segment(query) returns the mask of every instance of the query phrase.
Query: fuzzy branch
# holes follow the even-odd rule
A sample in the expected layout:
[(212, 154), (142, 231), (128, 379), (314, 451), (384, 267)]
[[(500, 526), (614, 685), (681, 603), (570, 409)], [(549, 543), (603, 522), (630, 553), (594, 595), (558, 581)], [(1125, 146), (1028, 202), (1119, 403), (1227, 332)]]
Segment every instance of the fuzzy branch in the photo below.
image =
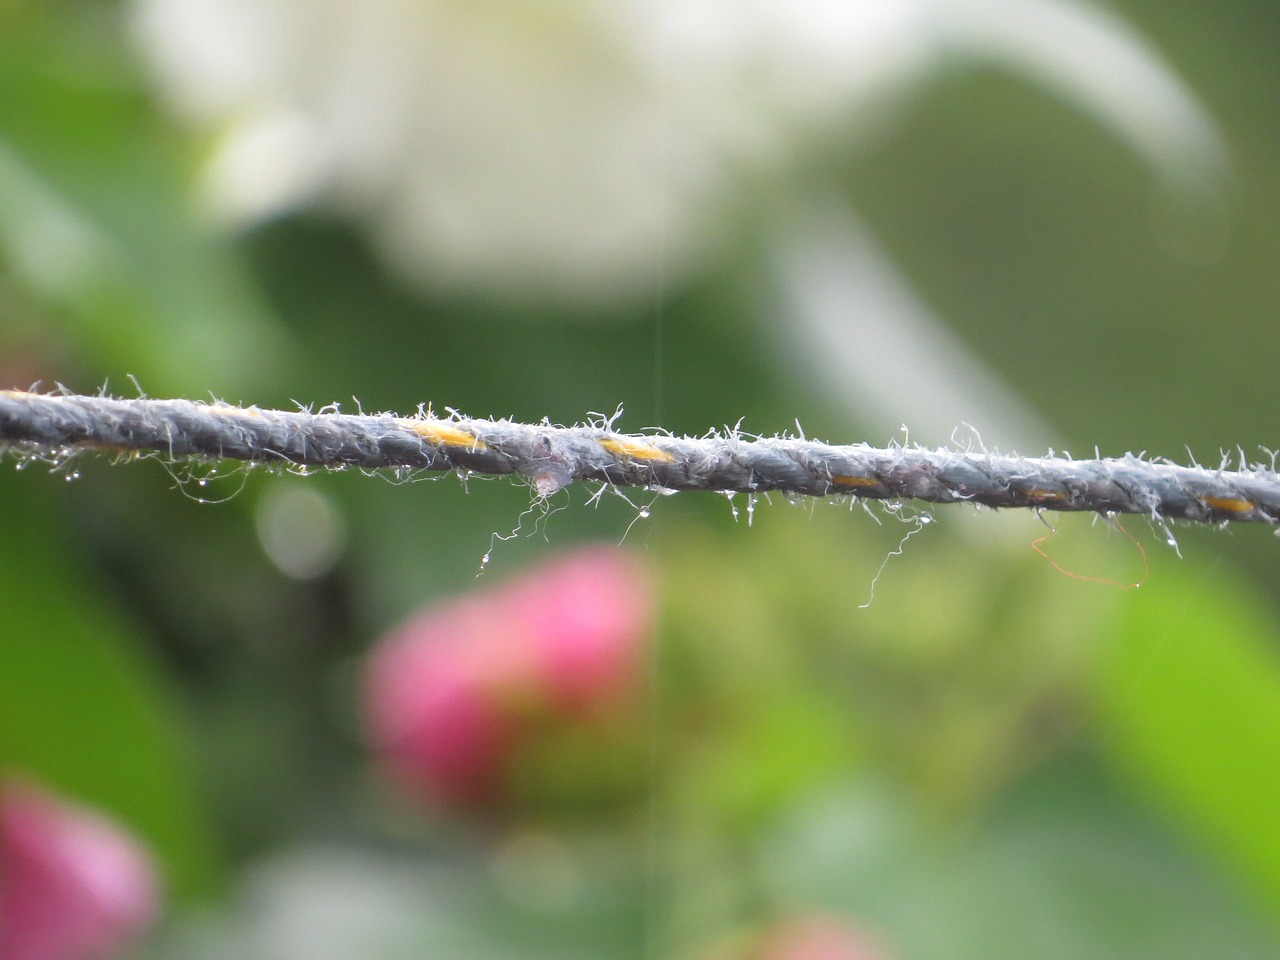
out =
[(543, 497), (577, 480), (681, 491), (769, 492), (939, 503), (968, 502), (990, 506), (1127, 514), (1213, 523), (1227, 521), (1280, 523), (1280, 481), (1274, 464), (1230, 470), (1175, 465), (1132, 457), (1083, 460), (1054, 457), (1035, 458), (909, 447), (874, 448), (864, 444), (830, 445), (799, 438), (747, 438), (732, 432), (696, 438), (615, 433), (609, 422), (572, 427), (436, 416), (422, 410), (417, 417), (276, 411), (179, 400), (129, 399), (0, 391), (0, 447), (18, 454), (60, 459), (88, 450), (121, 453), (152, 451), (170, 458), (222, 459), (331, 468), (400, 468), (525, 477)]

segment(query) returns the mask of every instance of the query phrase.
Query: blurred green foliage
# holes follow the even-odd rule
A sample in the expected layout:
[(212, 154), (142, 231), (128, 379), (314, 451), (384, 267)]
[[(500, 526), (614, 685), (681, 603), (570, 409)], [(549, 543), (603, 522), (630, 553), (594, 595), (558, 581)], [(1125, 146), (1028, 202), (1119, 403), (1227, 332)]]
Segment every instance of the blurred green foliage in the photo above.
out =
[[(390, 483), (354, 475), (231, 474), (207, 485), (151, 462), (0, 473), (0, 765), (34, 774), (119, 816), (154, 846), (176, 899), (156, 955), (233, 952), (271, 925), (242, 905), (254, 897), (305, 923), (298, 944), (326, 929), (301, 903), (351, 900), (351, 930), (387, 917), (359, 911), (361, 884), (384, 882), (416, 907), (384, 954), (503, 957), (695, 956), (700, 944), (789, 912), (825, 907), (867, 924), (901, 957), (1263, 957), (1280, 951), (1280, 568), (1270, 530), (1180, 531), (1181, 560), (1141, 521), (1130, 523), (1141, 549), (1104, 523), (1064, 518), (1046, 548), (1066, 570), (1130, 583), (1150, 553), (1150, 571), (1137, 591), (1062, 576), (1029, 547), (1045, 530), (1037, 519), (948, 509), (880, 569), (911, 525), (830, 504), (738, 503), (684, 496), (656, 501), (651, 520), (618, 497), (519, 522), (529, 491), (500, 481)], [(197, 224), (187, 194), (198, 151), (154, 103), (114, 4), (14, 2), (0, 14), (0, 387), (43, 382), (128, 392), (128, 374), (150, 392), (275, 405), (332, 401), (406, 412), (427, 401), (473, 413), (568, 421), (625, 404), (627, 427), (656, 424), (691, 433), (739, 420), (762, 434), (793, 427), (844, 440), (858, 423), (814, 393), (773, 355), (754, 236), (693, 286), (593, 326), (552, 312), (399, 288), (351, 228), (315, 215), (294, 216), (232, 241)], [(1149, 224), (1164, 212), (1142, 165), (1091, 123), (1004, 75), (974, 71), (935, 84), (863, 155), (830, 159), (867, 222), (927, 300), (1060, 430), (1065, 448), (1217, 458), (1219, 449), (1273, 443), (1274, 311), (1280, 285), (1280, 21), (1268, 4), (1116, 3), (1168, 55), (1221, 124), (1234, 157), (1225, 235), (1208, 211), (1185, 211), (1186, 248), (1161, 248)], [(361, 656), (382, 632), (431, 599), (468, 588), (486, 549), (522, 522), (521, 536), (495, 545), (493, 577), (580, 540), (622, 540), (653, 559), (664, 612), (650, 667), (651, 697), (614, 753), (594, 758), (569, 744), (529, 775), (530, 792), (566, 808), (547, 823), (529, 809), (503, 823), (458, 822), (401, 809), (368, 771), (354, 699)], [(267, 487), (305, 482), (333, 498), (351, 529), (344, 562), (316, 582), (292, 582), (265, 559), (254, 532), (255, 508)], [(544, 860), (506, 856), (527, 830), (554, 838)], [(567, 877), (561, 899), (529, 898), (557, 869)], [(361, 870), (338, 870), (325, 851), (359, 849)], [(201, 897), (221, 913), (212, 924), (189, 905)]]

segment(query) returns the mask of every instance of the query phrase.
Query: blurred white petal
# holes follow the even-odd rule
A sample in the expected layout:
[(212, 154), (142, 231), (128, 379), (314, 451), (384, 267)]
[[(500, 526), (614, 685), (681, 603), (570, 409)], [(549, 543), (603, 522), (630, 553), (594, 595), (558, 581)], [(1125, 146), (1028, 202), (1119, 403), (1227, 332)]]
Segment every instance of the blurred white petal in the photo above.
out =
[(199, 205), (211, 221), (232, 226), (264, 220), (299, 207), (311, 199), (321, 185), (324, 163), (305, 117), (300, 113), (281, 110), (245, 120), (215, 153), (207, 165), (200, 186)]
[(1173, 182), (1199, 182), (1223, 166), (1222, 142), (1201, 106), (1141, 37), (1115, 17), (1081, 0), (534, 0), (521, 4), (451, 0), (134, 0), (139, 34), (165, 91), (194, 124), (219, 133), (220, 147), (207, 168), (204, 196), (220, 206), (222, 220), (249, 224), (316, 198), (367, 223), (389, 257), (408, 276), (491, 295), (554, 298), (593, 307), (651, 298), (659, 281), (674, 287), (696, 274), (732, 241), (729, 223), (737, 207), (776, 203), (793, 166), (808, 153), (836, 143), (846, 148), (902, 97), (956, 60), (993, 61), (1048, 87), (1113, 130)]
[(292, 10), (290, 4), (244, 0), (144, 0), (135, 4), (135, 29), (167, 94), (185, 112), (206, 123), (221, 123), (229, 112), (257, 101), (264, 102), (281, 94), (290, 82), (287, 54), (301, 37), (289, 31)]
[(280, 854), (256, 867), (250, 874), (233, 913), (188, 913), (171, 926), (162, 955), (180, 960), (208, 960), (232, 956), (248, 960), (292, 960), (301, 956), (314, 960), (346, 960), (353, 957), (381, 958), (419, 955), (432, 929), (435, 911), (422, 865), (394, 861), (357, 849), (302, 848)]
[(0, 253), (9, 267), (35, 288), (49, 295), (61, 298), (73, 297), (96, 281), (109, 263), (118, 259), (119, 252), (107, 237), (68, 203), (32, 168), (0, 141)]
[[(1043, 451), (1052, 437), (1021, 398), (928, 308), (853, 214), (836, 199), (804, 219), (776, 246), (774, 266), (782, 299), (777, 332), (808, 368), (816, 373), (823, 388), (871, 438), (893, 435), (905, 424), (910, 440), (932, 446), (971, 441), (990, 450)], [(981, 437), (971, 436), (965, 424), (981, 429)]]
[(1094, 5), (1076, 0), (952, 0), (938, 4), (950, 43), (957, 54), (1008, 66), (1021, 76), (1041, 84), (1089, 114), (1137, 152), (1160, 174), (1187, 187), (1222, 175), (1227, 167), (1226, 149), (1215, 123), (1193, 94), (1146, 41), (1118, 17)]

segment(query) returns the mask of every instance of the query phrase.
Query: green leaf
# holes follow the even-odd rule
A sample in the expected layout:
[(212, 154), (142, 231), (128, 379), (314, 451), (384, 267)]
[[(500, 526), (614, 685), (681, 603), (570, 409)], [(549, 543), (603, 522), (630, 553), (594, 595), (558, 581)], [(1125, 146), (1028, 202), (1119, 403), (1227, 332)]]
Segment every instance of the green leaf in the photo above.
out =
[(820, 910), (839, 912), (886, 944), (888, 955), (914, 960), (1069, 960), (1086, 957), (1096, 960), (1192, 960), (1208, 956), (1244, 960), (1277, 954), (1278, 932), (1250, 912), (1229, 885), (1093, 774), (1062, 765), (1000, 799), (982, 822), (965, 831), (947, 830), (935, 819), (918, 816), (910, 799), (891, 790), (862, 787), (833, 792), (795, 810), (790, 821), (761, 848), (776, 909), (788, 915)]
[(199, 225), (190, 212), (183, 140), (157, 117), (128, 61), (128, 48), (120, 24), (52, 6), (0, 11), (0, 86), (6, 93), (0, 100), (0, 257), (24, 291), (69, 328), (71, 338), (98, 366), (117, 375), (135, 374), (149, 391), (160, 394), (229, 396), (278, 377), (288, 354), (282, 328), (270, 314), (232, 249)]
[(1280, 908), (1280, 632), (1275, 627), (1277, 615), (1239, 582), (1219, 575), (1169, 571), (1157, 586), (1133, 596), (1103, 659), (1100, 691), (1108, 748), (1136, 784), (1239, 866), (1274, 907)]
[(119, 819), (149, 844), (163, 866), (167, 887), (178, 896), (209, 890), (218, 880), (216, 846), (184, 761), (183, 725), (166, 696), (163, 683), (139, 649), (133, 630), (79, 572), (63, 542), (58, 523), (36, 484), (23, 484), (11, 475), (3, 480), (4, 487), (26, 486), (22, 498), (0, 497), (0, 608), (5, 611), (0, 637), (0, 769), (32, 776)]

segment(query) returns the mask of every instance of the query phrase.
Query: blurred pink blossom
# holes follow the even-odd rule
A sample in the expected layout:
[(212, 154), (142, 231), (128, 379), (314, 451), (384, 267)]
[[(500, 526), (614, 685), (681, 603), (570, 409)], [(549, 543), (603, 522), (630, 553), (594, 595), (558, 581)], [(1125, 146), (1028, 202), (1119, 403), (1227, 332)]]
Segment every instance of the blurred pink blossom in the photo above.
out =
[(753, 954), (753, 960), (886, 960), (886, 956), (864, 934), (842, 919), (820, 915), (810, 915), (794, 919), (775, 928), (768, 933)]
[(889, 960), (887, 956), (870, 936), (847, 920), (833, 915), (809, 913), (793, 915), (758, 929), (744, 936), (736, 936), (715, 946), (708, 952), (698, 954), (699, 960)]
[(536, 575), (510, 585), (503, 599), (524, 631), (533, 654), (537, 685), (555, 707), (570, 712), (587, 712), (623, 697), (635, 682), (639, 644), (650, 627), (652, 599), (645, 571), (627, 554), (608, 548), (595, 548), (568, 555), (548, 565)]
[(366, 724), (370, 742), (394, 778), (419, 795), (452, 804), (483, 803), (501, 797), (508, 765), (538, 721), (580, 722), (629, 702), (638, 678), (640, 654), (652, 620), (652, 589), (644, 566), (621, 550), (597, 547), (584, 549), (554, 560), (503, 587), (481, 589), (425, 610), (389, 635), (371, 656), (365, 693)]
[(0, 960), (99, 960), (119, 954), (156, 921), (159, 896), (153, 864), (138, 842), (101, 815), (73, 805), (26, 781), (0, 781)]

